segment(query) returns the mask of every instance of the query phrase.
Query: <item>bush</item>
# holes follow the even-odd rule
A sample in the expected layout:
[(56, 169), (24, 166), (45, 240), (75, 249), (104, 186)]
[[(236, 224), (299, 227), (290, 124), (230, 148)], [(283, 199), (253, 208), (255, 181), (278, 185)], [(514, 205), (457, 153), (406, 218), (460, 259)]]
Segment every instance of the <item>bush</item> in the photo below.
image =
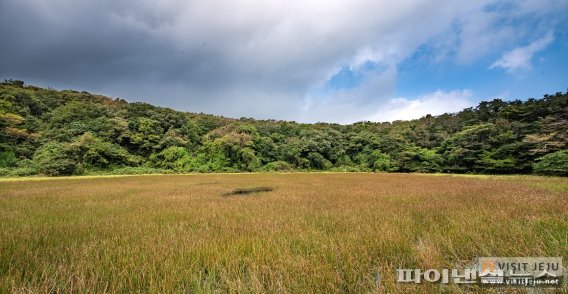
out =
[(223, 167), (220, 171), (220, 172), (227, 173), (237, 173), (242, 172), (241, 170), (231, 167)]
[(541, 174), (551, 175), (568, 176), (568, 150), (563, 150), (548, 154), (536, 159), (536, 161), (533, 165), (533, 168), (536, 173)]
[(344, 166), (335, 167), (331, 168), (330, 171), (335, 172), (361, 172), (361, 168), (358, 166), (348, 166), (342, 165)]
[(118, 167), (108, 170), (89, 171), (88, 174), (93, 175), (101, 174), (102, 175), (127, 175), (148, 174), (170, 174), (174, 172), (170, 170), (155, 168), (147, 167)]
[(265, 165), (261, 168), (261, 171), (284, 172), (282, 171), (291, 171), (294, 169), (292, 165), (284, 161), (273, 161), (275, 162), (270, 162)]
[(38, 171), (31, 160), (27, 159), (23, 159), (16, 162), (13, 167), (7, 168), (0, 168), (0, 176), (12, 177), (17, 176), (29, 176), (38, 174)]
[(30, 167), (17, 167), (19, 168), (14, 168), (10, 170), (9, 175), (12, 176), (27, 176), (36, 175), (38, 172), (36, 168)]
[(77, 166), (75, 161), (71, 159), (67, 158), (58, 158), (51, 161), (47, 161), (43, 162), (40, 166), (40, 172), (45, 174), (49, 176), (58, 176), (71, 175), (76, 174)]

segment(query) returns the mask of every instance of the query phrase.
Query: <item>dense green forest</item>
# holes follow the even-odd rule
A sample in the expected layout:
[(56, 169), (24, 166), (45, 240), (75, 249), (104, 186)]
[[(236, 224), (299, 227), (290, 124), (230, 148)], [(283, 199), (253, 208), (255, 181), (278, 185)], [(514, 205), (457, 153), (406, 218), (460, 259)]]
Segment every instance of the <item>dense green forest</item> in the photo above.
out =
[(11, 176), (43, 174), (52, 176), (90, 174), (118, 174), (164, 172), (215, 172), (319, 170), (338, 171), (359, 171), (517, 174), (534, 173), (558, 175), (568, 175), (568, 92), (545, 96), (540, 99), (505, 101), (495, 99), (454, 114), (430, 115), (414, 120), (389, 123), (363, 122), (345, 125), (323, 123), (309, 124), (273, 120), (233, 119), (213, 115), (182, 112), (141, 103), (129, 103), (123, 100), (70, 90), (60, 91), (25, 85), (22, 81), (7, 80), (0, 84), (0, 175)]

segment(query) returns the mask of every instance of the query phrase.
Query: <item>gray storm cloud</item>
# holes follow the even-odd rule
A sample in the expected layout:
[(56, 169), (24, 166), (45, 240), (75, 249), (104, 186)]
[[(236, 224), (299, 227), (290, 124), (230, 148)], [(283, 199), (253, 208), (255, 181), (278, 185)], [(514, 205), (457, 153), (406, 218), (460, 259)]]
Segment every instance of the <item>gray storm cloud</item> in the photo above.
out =
[[(306, 121), (328, 121), (351, 122), (370, 117), (375, 118), (383, 105), (395, 97), (396, 65), (414, 52), (419, 46), (441, 40), (454, 40), (444, 45), (457, 59), (470, 60), (483, 50), (472, 50), (472, 40), (483, 37), (486, 42), (514, 34), (509, 27), (492, 25), (509, 14), (546, 13), (566, 6), (561, 0), (535, 1), (415, 1), (377, 1), (365, 0), (343, 1), (277, 1), (227, 0), (193, 1), (174, 0), (160, 1), (138, 1), (0, 0), (0, 78), (16, 78), (46, 86), (93, 91), (134, 101), (145, 101), (182, 110), (212, 113), (236, 117), (245, 116)], [(323, 95), (312, 95), (314, 90), (322, 87), (343, 66), (356, 66), (369, 60), (385, 66), (388, 70), (374, 73), (357, 88)], [(488, 11), (487, 6), (505, 3), (513, 3), (517, 9)], [(483, 21), (483, 25), (474, 26), (477, 21)], [(550, 10), (542, 9), (548, 3)]]

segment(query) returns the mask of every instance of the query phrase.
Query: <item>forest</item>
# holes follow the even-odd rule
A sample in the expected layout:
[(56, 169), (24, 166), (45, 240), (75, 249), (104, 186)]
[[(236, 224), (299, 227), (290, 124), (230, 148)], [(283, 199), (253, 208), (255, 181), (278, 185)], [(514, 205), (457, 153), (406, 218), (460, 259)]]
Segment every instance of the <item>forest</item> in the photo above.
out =
[(144, 103), (135, 103), (80, 91), (47, 89), (25, 84), (19, 80), (6, 80), (0, 84), (0, 176), (111, 174), (168, 173), (330, 171), (343, 172), (395, 172), (505, 174), (538, 174), (568, 176), (568, 92), (521, 100), (505, 101), (498, 99), (481, 102), (475, 107), (436, 116), (427, 115), (419, 119), (381, 123), (365, 121), (347, 125), (324, 123), (309, 124), (274, 120), (236, 119), (201, 113), (183, 112)]

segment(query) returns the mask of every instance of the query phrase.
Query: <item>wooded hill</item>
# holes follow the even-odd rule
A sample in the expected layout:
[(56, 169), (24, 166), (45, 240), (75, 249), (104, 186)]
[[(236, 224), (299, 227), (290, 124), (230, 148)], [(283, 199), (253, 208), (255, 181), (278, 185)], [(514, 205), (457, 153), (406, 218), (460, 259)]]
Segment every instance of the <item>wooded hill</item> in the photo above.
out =
[(273, 120), (233, 119), (213, 115), (182, 112), (143, 103), (129, 103), (123, 100), (70, 90), (60, 91), (25, 85), (22, 81), (7, 80), (0, 84), (0, 175), (9, 176), (42, 174), (55, 176), (60, 175), (171, 172), (220, 172), (308, 170), (473, 173), (533, 173), (568, 175), (568, 92), (545, 96), (539, 99), (504, 101), (498, 99), (479, 103), (478, 107), (465, 109), (458, 113), (435, 116), (428, 115), (419, 119), (389, 123), (363, 122), (345, 125), (323, 123), (309, 124)]

